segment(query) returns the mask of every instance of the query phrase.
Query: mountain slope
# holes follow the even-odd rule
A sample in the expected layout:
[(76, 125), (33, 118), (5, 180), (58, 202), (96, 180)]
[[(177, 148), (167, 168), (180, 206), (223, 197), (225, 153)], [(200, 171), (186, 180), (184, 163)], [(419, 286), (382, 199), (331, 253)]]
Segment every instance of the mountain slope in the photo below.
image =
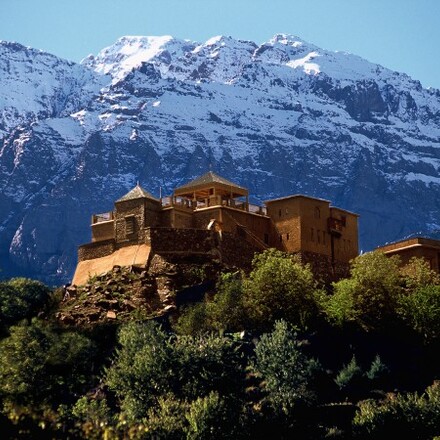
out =
[[(280, 34), (262, 45), (225, 37), (214, 37), (203, 44), (166, 37), (124, 37), (95, 56), (89, 56), (79, 65), (11, 43), (0, 43), (6, 61), (0, 62), (0, 78), (6, 78), (9, 86), (0, 88), (0, 127), (3, 141), (0, 153), (0, 256), (7, 273), (27, 273), (54, 282), (69, 280), (75, 264), (76, 245), (89, 240), (89, 220), (92, 213), (112, 209), (112, 203), (138, 181), (156, 195), (170, 193), (174, 187), (212, 168), (222, 175), (248, 187), (256, 202), (292, 193), (303, 193), (330, 199), (334, 204), (361, 214), (360, 229), (361, 248), (365, 250), (415, 232), (430, 234), (440, 229), (439, 167), (440, 163), (440, 91), (422, 88), (419, 82), (350, 54), (325, 51), (296, 37)], [(31, 110), (27, 112), (12, 86), (28, 98)], [(46, 90), (34, 88), (42, 74)]]

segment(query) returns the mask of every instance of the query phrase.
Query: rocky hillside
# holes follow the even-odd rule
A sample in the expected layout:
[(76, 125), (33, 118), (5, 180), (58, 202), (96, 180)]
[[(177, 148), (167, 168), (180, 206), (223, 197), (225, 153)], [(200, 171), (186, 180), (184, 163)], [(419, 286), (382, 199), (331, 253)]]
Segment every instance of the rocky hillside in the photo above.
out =
[(90, 214), (112, 209), (113, 201), (129, 190), (137, 180), (154, 195), (170, 193), (174, 187), (210, 169), (249, 188), (255, 202), (292, 193), (303, 193), (332, 200), (335, 205), (360, 213), (360, 240), (363, 251), (413, 233), (434, 234), (440, 229), (440, 91), (423, 88), (418, 81), (347, 53), (326, 51), (293, 36), (278, 35), (264, 44), (217, 36), (202, 44), (168, 37), (124, 37), (95, 56), (89, 56), (79, 65), (15, 43), (0, 42), (0, 265), (3, 275), (24, 274), (57, 284), (69, 280), (74, 270), (77, 245), (89, 241)]

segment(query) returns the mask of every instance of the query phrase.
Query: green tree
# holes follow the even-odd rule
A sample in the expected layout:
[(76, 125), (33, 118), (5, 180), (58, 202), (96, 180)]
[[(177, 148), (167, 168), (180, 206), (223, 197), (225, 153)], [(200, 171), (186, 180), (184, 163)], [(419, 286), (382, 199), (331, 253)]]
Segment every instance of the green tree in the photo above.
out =
[(24, 278), (15, 278), (0, 283), (0, 321), (8, 325), (15, 323), (24, 318), (31, 317), (47, 303), (50, 297), (51, 290), (41, 282)]
[(411, 328), (422, 336), (428, 342), (438, 339), (440, 336), (440, 285), (424, 285), (415, 289), (409, 293), (406, 293), (399, 296), (399, 303), (398, 312), (403, 319)]
[(210, 331), (229, 332), (236, 332), (245, 329), (246, 317), (243, 308), (242, 280), (240, 274), (236, 273), (228, 273), (224, 274), (220, 274), (216, 287), (216, 291), (214, 295), (210, 295), (205, 298), (204, 302), (191, 306), (185, 309), (174, 326), (174, 329), (181, 334), (193, 335), (202, 334)]
[(371, 252), (355, 258), (351, 264), (351, 277), (334, 283), (334, 294), (324, 299), (322, 305), (330, 321), (340, 324), (347, 322), (354, 322), (367, 331), (380, 329), (394, 321), (399, 296), (401, 292), (399, 272), (399, 257), (393, 257), (389, 258), (380, 252)]
[(435, 271), (431, 269), (429, 264), (426, 260), (422, 258), (412, 257), (409, 262), (400, 269), (401, 276), (407, 289), (412, 290), (423, 287), (426, 287), (430, 285), (440, 285), (440, 275)]
[(340, 389), (343, 389), (350, 385), (354, 381), (361, 378), (362, 374), (362, 369), (359, 367), (355, 357), (353, 354), (351, 361), (346, 365), (344, 365), (335, 378), (335, 382)]
[(30, 323), (24, 323), (10, 328), (10, 336), (0, 341), (0, 394), (9, 409), (8, 415), (12, 420), (20, 413), (32, 414), (41, 411), (52, 411), (57, 405), (70, 402), (78, 392), (84, 392), (91, 383), (92, 379), (91, 370), (93, 359), (93, 343), (85, 337), (73, 332), (55, 332), (45, 323), (35, 319)]
[(120, 401), (121, 407), (129, 420), (140, 419), (145, 413), (148, 408), (154, 405), (160, 395), (170, 392), (175, 378), (174, 372), (175, 358), (170, 337), (154, 323), (150, 322), (146, 324), (130, 323), (122, 327), (118, 339), (120, 347), (116, 351), (114, 362), (106, 371), (106, 383), (116, 394)]
[(243, 287), (242, 274), (238, 273), (221, 274), (216, 286), (216, 294), (213, 299), (207, 305), (207, 315), (210, 322), (210, 327), (216, 330), (220, 330), (230, 332), (236, 332), (245, 329), (246, 319), (243, 309)]
[(297, 338), (296, 332), (284, 321), (277, 321), (272, 332), (268, 334), (264, 334), (256, 344), (253, 368), (256, 373), (262, 380), (263, 388), (267, 394), (267, 398), (275, 412), (291, 415), (297, 405), (308, 405), (314, 401), (315, 395), (309, 386), (311, 380), (320, 367), (317, 361), (306, 356), (301, 347), (301, 343)]
[(391, 394), (381, 401), (368, 400), (360, 402), (358, 411), (355, 416), (353, 423), (354, 431), (354, 438), (365, 439), (373, 439), (407, 438), (428, 440), (440, 435), (440, 387), (439, 383), (435, 383), (421, 395), (417, 393)]
[(189, 427), (186, 438), (189, 440), (202, 440), (233, 439), (237, 438), (236, 426), (238, 419), (234, 413), (236, 408), (231, 408), (225, 400), (217, 392), (213, 391), (206, 396), (198, 398), (192, 402), (186, 417), (189, 423)]
[(93, 439), (100, 439), (105, 438), (105, 433), (111, 426), (115, 424), (109, 407), (105, 398), (101, 399), (92, 399), (83, 395), (74, 405), (71, 412), (76, 425), (78, 425), (81, 433), (84, 438)]
[(253, 262), (253, 269), (248, 279), (244, 283), (243, 303), (245, 312), (256, 329), (270, 329), (277, 319), (285, 319), (293, 324), (303, 328), (309, 324), (311, 320), (317, 316), (318, 312), (316, 297), (316, 283), (309, 266), (301, 264), (298, 258), (274, 249), (271, 249), (255, 255)]
[(107, 369), (106, 382), (119, 398), (121, 407), (129, 421), (140, 421), (148, 410), (156, 405), (160, 396), (171, 395), (178, 400), (191, 400), (208, 395), (212, 391), (217, 391), (221, 396), (236, 395), (239, 399), (242, 392), (243, 374), (243, 360), (239, 345), (233, 339), (209, 335), (203, 337), (181, 336), (170, 336), (152, 321), (147, 323), (132, 323), (122, 327), (119, 338), (120, 348), (118, 349), (112, 366)]

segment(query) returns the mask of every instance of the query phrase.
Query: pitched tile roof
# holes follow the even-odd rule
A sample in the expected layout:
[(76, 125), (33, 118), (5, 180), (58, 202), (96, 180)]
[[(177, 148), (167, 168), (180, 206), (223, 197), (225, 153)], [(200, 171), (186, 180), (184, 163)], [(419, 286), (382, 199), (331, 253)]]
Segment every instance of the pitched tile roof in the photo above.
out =
[(148, 198), (157, 201), (159, 200), (156, 198), (151, 194), (147, 191), (142, 188), (138, 183), (134, 188), (122, 197), (115, 202), (119, 202), (137, 199), (140, 198)]
[(214, 183), (220, 183), (226, 185), (231, 186), (245, 190), (247, 189), (243, 187), (220, 176), (211, 171), (209, 171), (201, 176), (175, 189), (176, 190), (188, 189), (197, 186), (205, 184)]

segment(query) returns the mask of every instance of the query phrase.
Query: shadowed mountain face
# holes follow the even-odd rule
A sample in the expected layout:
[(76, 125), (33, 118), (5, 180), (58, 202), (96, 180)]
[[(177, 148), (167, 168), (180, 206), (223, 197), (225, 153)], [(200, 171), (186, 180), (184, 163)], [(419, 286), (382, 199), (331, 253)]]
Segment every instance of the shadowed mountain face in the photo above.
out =
[(90, 214), (111, 210), (114, 201), (134, 186), (137, 181), (154, 195), (167, 195), (174, 188), (211, 169), (249, 189), (256, 202), (293, 193), (302, 193), (331, 200), (333, 204), (360, 214), (360, 242), (363, 251), (413, 233), (436, 234), (440, 228), (440, 91), (422, 88), (419, 82), (350, 54), (326, 51), (292, 36), (278, 35), (263, 45), (217, 36), (202, 44), (165, 37), (123, 37), (112, 46), (78, 64), (14, 43), (0, 42), (0, 264), (3, 276), (23, 274), (56, 284), (70, 280), (75, 266), (77, 245), (89, 241)]

